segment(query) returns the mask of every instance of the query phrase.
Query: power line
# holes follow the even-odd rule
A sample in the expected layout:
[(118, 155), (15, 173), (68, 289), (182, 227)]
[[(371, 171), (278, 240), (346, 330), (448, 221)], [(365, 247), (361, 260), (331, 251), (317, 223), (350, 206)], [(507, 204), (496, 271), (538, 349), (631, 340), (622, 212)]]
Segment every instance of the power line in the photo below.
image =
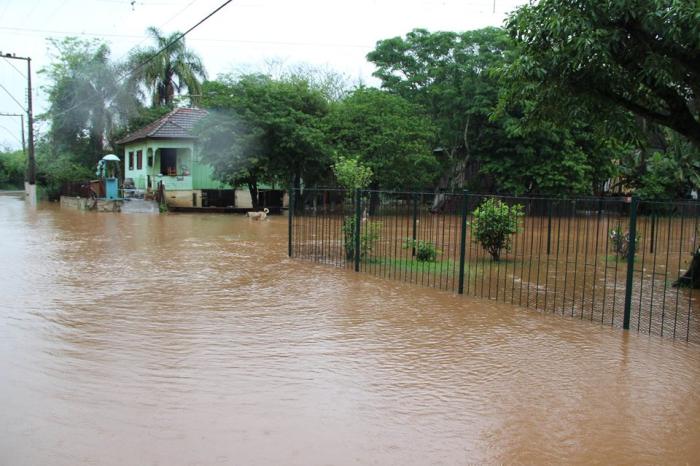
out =
[(157, 52), (149, 58), (137, 66), (128, 73), (128, 76), (132, 74), (155, 59), (159, 55), (166, 50), (183, 38), (190, 32), (200, 25), (227, 5), (234, 0), (228, 0), (221, 5), (197, 23), (193, 26), (183, 33), (180, 33), (179, 36), (174, 39), (163, 47)]
[[(159, 29), (163, 29), (163, 27), (169, 23), (174, 19), (181, 14), (198, 0), (191, 0), (184, 8), (180, 10), (166, 21), (160, 25)], [(132, 47), (134, 48), (138, 47), (147, 39), (151, 37), (147, 36), (124, 35), (124, 37), (135, 38), (140, 38), (141, 40)], [(123, 60), (130, 53), (128, 52), (121, 56), (117, 61)], [(89, 35), (93, 35), (97, 37), (102, 37), (97, 34), (88, 34)], [(111, 34), (115, 37), (120, 36), (117, 34)], [(104, 0), (107, 1), (120, 1), (118, 0)]]
[(140, 2), (125, 0), (96, 0), (104, 3), (116, 3), (120, 4), (133, 6), (134, 4), (138, 4), (144, 6), (156, 5), (161, 6), (166, 6), (181, 5), (181, 3), (165, 2), (155, 2), (147, 1), (149, 2), (139, 1)]
[(0, 88), (2, 88), (15, 103), (20, 106), (21, 109), (26, 112), (27, 111), (24, 107), (14, 96), (14, 95), (7, 90), (4, 85), (0, 84)]
[(11, 135), (17, 142), (21, 144), (21, 142), (14, 133), (9, 130), (9, 129), (4, 126), (0, 125), (0, 128), (4, 129), (7, 133)]
[[(118, 82), (123, 80), (132, 75), (137, 71), (152, 61), (158, 56), (183, 38), (189, 33), (233, 1), (234, 0), (227, 0), (213, 11), (183, 33), (179, 33), (177, 37), (160, 49), (150, 57), (122, 75), (122, 76), (117, 79)], [(85, 101), (79, 102), (67, 109), (57, 113), (52, 113), (53, 118), (54, 117), (63, 115), (89, 101), (86, 99)], [(112, 96), (112, 99), (116, 97), (121, 90), (120, 90)]]
[[(229, 43), (252, 44), (292, 46), (308, 47), (357, 48), (365, 49), (374, 47), (374, 44), (364, 44), (330, 43), (326, 42), (322, 43), (306, 42), (276, 41), (262, 41), (239, 39), (229, 39), (215, 38), (197, 37), (195, 38), (190, 38), (190, 41), (203, 42), (214, 42)], [(52, 34), (72, 36), (84, 36), (135, 39), (142, 39), (140, 43), (149, 36), (123, 34), (86, 32), (68, 31), (8, 27), (0, 27), (0, 30), (5, 30), (23, 33), (24, 32), (42, 34)]]
[(3, 56), (3, 59), (24, 79), (26, 80), (26, 75), (21, 72), (12, 62)]
[(198, 0), (191, 0), (185, 7), (180, 10), (167, 20), (166, 21), (166, 22), (161, 25), (161, 28), (169, 23), (174, 19), (176, 18), (195, 3)]
[(23, 152), (26, 153), (25, 137), (24, 130), (24, 115), (22, 114), (8, 113), (0, 113), (0, 116), (15, 117), (20, 117), (21, 139), (21, 143)]
[[(4, 53), (3, 56), (9, 59), (26, 61), (27, 65), (27, 108), (26, 110), (28, 119), (27, 123), (29, 147), (27, 159), (27, 170), (28, 192), (30, 203), (35, 206), (36, 200), (36, 166), (34, 142), (34, 123), (32, 105), (31, 63), (31, 57), (26, 57), (18, 56), (12, 53)], [(19, 104), (13, 96), (11, 97)], [(24, 109), (22, 105), (19, 106)]]

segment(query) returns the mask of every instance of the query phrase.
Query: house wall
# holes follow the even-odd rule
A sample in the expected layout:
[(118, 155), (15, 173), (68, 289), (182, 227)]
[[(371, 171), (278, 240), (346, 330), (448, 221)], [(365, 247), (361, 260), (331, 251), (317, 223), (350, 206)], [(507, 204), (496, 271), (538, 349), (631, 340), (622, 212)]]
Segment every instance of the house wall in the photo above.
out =
[[(142, 140), (125, 146), (124, 155), (125, 178), (133, 178), (136, 189), (147, 189), (148, 178), (151, 177), (151, 188), (155, 190), (158, 181), (162, 181), (165, 186), (166, 190), (193, 190), (192, 171), (195, 163), (193, 155), (194, 145), (192, 141), (182, 140)], [(177, 149), (177, 175), (170, 176), (161, 172), (160, 149)], [(137, 153), (140, 149), (143, 154), (142, 168), (138, 170)], [(134, 160), (133, 167), (129, 165), (129, 152), (134, 153)], [(152, 165), (147, 164), (150, 156), (152, 160)]]
[[(167, 205), (175, 207), (201, 207), (201, 191), (193, 190), (168, 190), (166, 187), (165, 195)], [(193, 192), (197, 197), (197, 205), (193, 205)]]
[(192, 172), (193, 178), (193, 189), (232, 189), (229, 185), (215, 179), (213, 175), (214, 170), (212, 166), (206, 163), (201, 161), (200, 155), (196, 152), (195, 157), (195, 161)]
[[(148, 139), (125, 145), (124, 156), (125, 178), (132, 178), (136, 188), (146, 190), (148, 177), (151, 177), (151, 189), (155, 190), (158, 182), (162, 181), (165, 187), (166, 200), (169, 205), (177, 207), (202, 207), (201, 189), (232, 189), (230, 185), (216, 180), (213, 175), (213, 167), (201, 160), (201, 156), (193, 141), (172, 139), (168, 140), (158, 140)], [(161, 172), (160, 149), (173, 149), (177, 149), (177, 176), (170, 176)], [(239, 208), (252, 208), (252, 202), (248, 188), (237, 188), (235, 192), (235, 205)], [(137, 168), (137, 150), (143, 151), (143, 161), (141, 170)], [(133, 167), (129, 167), (129, 152), (134, 152), (134, 162)], [(152, 156), (152, 166), (148, 164), (149, 156)], [(261, 185), (262, 190), (270, 186)], [(190, 174), (185, 174), (185, 166)]]
[[(158, 140), (148, 139), (125, 145), (124, 153), (125, 178), (133, 178), (136, 189), (147, 189), (148, 176), (151, 176), (152, 189), (154, 189), (158, 181), (162, 181), (166, 189), (170, 191), (208, 189), (232, 189), (229, 185), (214, 179), (213, 174), (213, 167), (202, 161), (199, 152), (195, 148), (194, 141), (174, 139), (170, 140)], [(177, 176), (169, 176), (161, 171), (160, 149), (177, 149)], [(141, 170), (137, 169), (137, 150), (143, 151), (143, 162)], [(134, 162), (133, 167), (129, 167), (129, 152), (134, 152)], [(153, 158), (153, 166), (148, 166), (148, 158), (151, 154)]]
[[(166, 201), (169, 206), (176, 207), (195, 207), (202, 208), (202, 190), (165, 190)], [(249, 209), (252, 208), (252, 201), (248, 190), (237, 189), (235, 192), (235, 208)]]

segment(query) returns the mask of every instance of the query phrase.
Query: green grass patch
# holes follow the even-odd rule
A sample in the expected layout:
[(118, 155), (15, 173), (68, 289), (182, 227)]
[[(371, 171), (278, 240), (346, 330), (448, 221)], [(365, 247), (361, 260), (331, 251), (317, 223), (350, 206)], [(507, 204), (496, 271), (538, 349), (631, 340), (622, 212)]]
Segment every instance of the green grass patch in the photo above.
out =
[(458, 273), (459, 264), (449, 260), (423, 261), (419, 261), (414, 258), (410, 259), (402, 258), (377, 258), (375, 257), (363, 262), (367, 264), (379, 265), (380, 266), (417, 273), (444, 274)]

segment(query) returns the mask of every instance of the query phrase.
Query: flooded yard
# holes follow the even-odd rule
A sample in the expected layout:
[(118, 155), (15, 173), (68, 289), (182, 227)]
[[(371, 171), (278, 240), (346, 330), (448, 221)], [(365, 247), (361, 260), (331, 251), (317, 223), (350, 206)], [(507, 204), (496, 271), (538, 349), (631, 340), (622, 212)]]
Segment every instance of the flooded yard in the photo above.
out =
[(280, 216), (259, 223), (237, 215), (191, 214), (102, 214), (65, 210), (46, 204), (33, 211), (16, 197), (0, 196), (0, 398), (0, 465), (36, 465), (351, 464), (582, 463), (588, 464), (693, 463), (700, 457), (700, 345), (645, 335), (443, 291), (287, 258), (287, 222)]

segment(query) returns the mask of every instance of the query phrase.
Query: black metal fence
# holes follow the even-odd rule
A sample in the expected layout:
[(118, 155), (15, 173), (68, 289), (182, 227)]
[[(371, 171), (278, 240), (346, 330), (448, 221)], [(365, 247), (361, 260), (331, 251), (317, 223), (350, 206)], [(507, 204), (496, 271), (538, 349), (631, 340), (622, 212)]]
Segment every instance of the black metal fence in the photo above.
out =
[[(424, 193), (306, 189), (290, 193), (289, 253), (291, 257), (351, 268), (378, 276), (509, 303), (640, 332), (700, 343), (696, 286), (700, 283), (700, 254), (694, 263), (692, 259), (700, 246), (698, 234), (699, 203), (693, 202), (651, 202), (628, 198), (589, 198), (567, 199), (491, 196), (463, 193)], [(495, 198), (509, 206), (519, 205), (523, 215), (511, 214), (518, 227), (516, 233), (506, 235), (509, 246), (501, 250), (497, 261), (476, 239), (474, 210), (488, 198)]]

